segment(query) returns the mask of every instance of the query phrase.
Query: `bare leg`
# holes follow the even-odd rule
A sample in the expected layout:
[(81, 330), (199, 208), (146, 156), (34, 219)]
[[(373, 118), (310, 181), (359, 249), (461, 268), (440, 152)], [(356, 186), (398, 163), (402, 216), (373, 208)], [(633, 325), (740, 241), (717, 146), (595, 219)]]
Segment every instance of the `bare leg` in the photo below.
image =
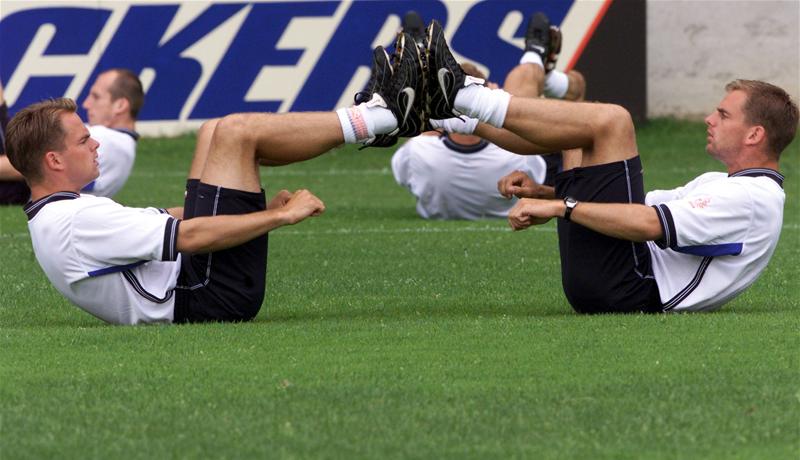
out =
[(255, 113), (229, 115), (219, 120), (214, 129), (206, 162), (201, 175), (202, 182), (209, 184), (246, 191), (259, 192), (261, 187), (258, 168), (259, 164), (287, 164), (307, 160), (320, 155), (342, 144), (344, 140), (341, 125), (335, 112), (320, 112), (318, 113), (295, 113), (277, 114)]
[(579, 71), (571, 70), (566, 73), (569, 83), (567, 91), (563, 98), (564, 100), (575, 101), (581, 101), (585, 100), (586, 84), (584, 76)]
[(503, 127), (529, 141), (553, 150), (584, 149), (581, 165), (588, 166), (618, 161), (635, 157), (638, 153), (633, 125), (630, 115), (624, 108), (615, 105), (528, 98), (511, 97)]
[(200, 178), (205, 167), (211, 144), (212, 136), (220, 119), (216, 118), (204, 122), (197, 134), (197, 140), (193, 158), (188, 175), (188, 179), (200, 179)]
[(537, 97), (541, 95), (543, 89), (545, 74), (544, 69), (539, 65), (531, 63), (527, 63), (518, 65), (511, 70), (507, 76), (503, 87), (504, 90), (515, 96), (522, 97)]

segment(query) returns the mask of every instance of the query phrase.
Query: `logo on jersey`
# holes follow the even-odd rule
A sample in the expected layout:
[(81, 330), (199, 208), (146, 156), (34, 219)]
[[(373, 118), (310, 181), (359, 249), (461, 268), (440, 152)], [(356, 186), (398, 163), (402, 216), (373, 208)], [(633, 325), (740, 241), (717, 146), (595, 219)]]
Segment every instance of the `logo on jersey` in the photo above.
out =
[(709, 206), (711, 201), (711, 197), (699, 197), (701, 198), (696, 198), (688, 202), (692, 208), (699, 209), (703, 209)]

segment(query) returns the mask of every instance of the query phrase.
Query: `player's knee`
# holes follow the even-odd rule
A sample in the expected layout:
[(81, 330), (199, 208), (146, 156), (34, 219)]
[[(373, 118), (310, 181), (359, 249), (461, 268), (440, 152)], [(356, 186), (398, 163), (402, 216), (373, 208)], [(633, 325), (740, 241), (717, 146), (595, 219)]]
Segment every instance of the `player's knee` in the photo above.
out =
[(216, 120), (214, 131), (214, 136), (219, 137), (223, 139), (230, 140), (244, 141), (252, 134), (247, 126), (247, 114), (232, 114)]
[(601, 104), (596, 113), (595, 127), (597, 136), (634, 136), (634, 127), (631, 115), (626, 109), (621, 106), (612, 104)]
[(221, 118), (214, 118), (206, 121), (202, 124), (198, 131), (198, 138), (206, 136), (212, 136), (220, 119)]

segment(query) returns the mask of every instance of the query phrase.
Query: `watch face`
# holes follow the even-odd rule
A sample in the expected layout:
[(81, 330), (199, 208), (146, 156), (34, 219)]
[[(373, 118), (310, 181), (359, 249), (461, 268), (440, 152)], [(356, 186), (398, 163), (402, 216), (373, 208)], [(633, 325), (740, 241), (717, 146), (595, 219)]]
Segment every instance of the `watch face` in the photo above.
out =
[(577, 200), (573, 199), (575, 198), (568, 197), (566, 198), (565, 199), (565, 204), (569, 207), (573, 207), (577, 204)]

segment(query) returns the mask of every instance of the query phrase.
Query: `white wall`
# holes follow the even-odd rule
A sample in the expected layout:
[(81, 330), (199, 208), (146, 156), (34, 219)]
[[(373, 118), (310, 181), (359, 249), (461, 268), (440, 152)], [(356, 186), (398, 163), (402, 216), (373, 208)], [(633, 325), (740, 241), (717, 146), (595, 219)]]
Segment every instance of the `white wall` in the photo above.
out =
[(800, 93), (800, 0), (647, 0), (648, 117), (666, 116), (701, 117), (714, 108), (724, 94), (724, 84), (736, 78), (764, 80), (782, 87), (797, 101)]

